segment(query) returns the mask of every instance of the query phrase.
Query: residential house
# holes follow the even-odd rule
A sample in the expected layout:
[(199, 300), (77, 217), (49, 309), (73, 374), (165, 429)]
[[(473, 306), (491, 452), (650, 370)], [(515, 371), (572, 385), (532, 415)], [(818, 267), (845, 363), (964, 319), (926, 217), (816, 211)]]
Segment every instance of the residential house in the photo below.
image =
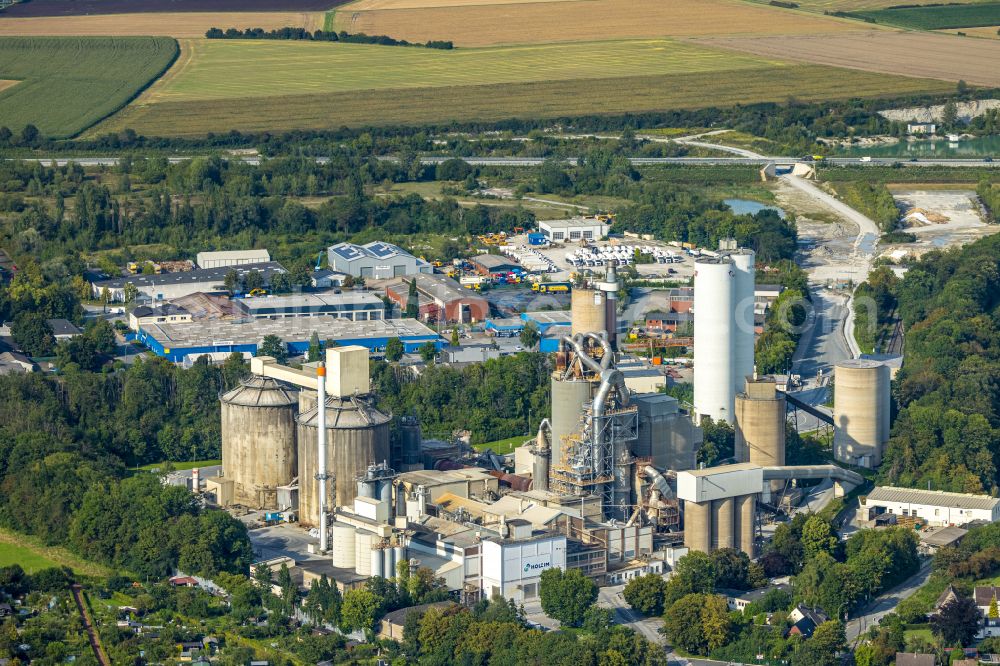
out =
[[(983, 622), (978, 637), (982, 638), (996, 636), (1000, 636), (1000, 587), (996, 586), (975, 586), (973, 594), (973, 598), (983, 617)], [(998, 612), (996, 613), (998, 617), (990, 617), (990, 609), (996, 604)]]
[(786, 583), (778, 583), (780, 584), (771, 585), (753, 590), (747, 591), (728, 590), (724, 591), (730, 610), (743, 612), (751, 603), (759, 602), (765, 596), (772, 591), (777, 590), (791, 593), (791, 586)]
[(807, 638), (811, 637), (817, 627), (831, 618), (821, 608), (817, 607), (811, 608), (799, 603), (789, 614), (789, 620), (793, 623), (790, 629), (788, 630), (787, 635), (797, 635)]
[(47, 323), (52, 331), (54, 338), (58, 341), (63, 341), (79, 335), (82, 333), (81, 329), (66, 319), (56, 318), (54, 319), (48, 319)]
[(38, 367), (30, 357), (18, 352), (7, 351), (0, 354), (0, 375), (13, 374), (21, 374), (39, 371)]
[(895, 659), (896, 666), (936, 666), (936, 662), (935, 655), (922, 653), (903, 653), (897, 652)]
[(380, 623), (378, 635), (379, 638), (388, 639), (399, 641), (403, 640), (403, 632), (405, 623), (408, 616), (415, 613), (421, 615), (432, 608), (446, 608), (456, 605), (452, 601), (443, 601), (414, 606), (400, 609), (390, 612), (383, 617)]

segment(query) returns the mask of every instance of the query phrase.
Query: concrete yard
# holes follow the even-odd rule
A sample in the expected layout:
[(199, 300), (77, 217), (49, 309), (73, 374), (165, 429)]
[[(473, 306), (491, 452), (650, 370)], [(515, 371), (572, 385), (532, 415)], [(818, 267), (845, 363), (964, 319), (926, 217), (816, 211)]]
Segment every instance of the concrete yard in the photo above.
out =
[(905, 250), (914, 255), (920, 255), (931, 250), (962, 246), (1000, 231), (1000, 226), (985, 224), (980, 206), (974, 190), (901, 189), (894, 189), (893, 194), (903, 219), (902, 229), (917, 236), (918, 242), (888, 246), (884, 253), (890, 253), (896, 250)]
[[(641, 277), (657, 279), (662, 278), (685, 282), (693, 277), (694, 257), (683, 254), (680, 248), (670, 246), (662, 241), (649, 241), (631, 238), (610, 241), (591, 241), (589, 245), (600, 248), (614, 245), (645, 246), (658, 247), (674, 251), (684, 259), (684, 263), (662, 264), (642, 264), (635, 266)], [(574, 241), (546, 248), (536, 247), (541, 253), (552, 260), (560, 272), (547, 274), (551, 281), (567, 280), (572, 272), (580, 270), (566, 263), (566, 254), (580, 249), (580, 245)], [(519, 235), (509, 238), (510, 244), (517, 246), (528, 245), (527, 236)]]

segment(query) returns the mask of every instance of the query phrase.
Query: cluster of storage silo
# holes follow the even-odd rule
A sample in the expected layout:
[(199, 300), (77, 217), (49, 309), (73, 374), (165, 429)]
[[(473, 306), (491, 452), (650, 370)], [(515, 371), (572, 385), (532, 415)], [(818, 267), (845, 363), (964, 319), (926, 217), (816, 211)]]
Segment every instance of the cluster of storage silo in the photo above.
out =
[[(319, 460), (318, 445), (319, 410), (314, 369), (304, 370), (268, 365), (268, 370), (252, 375), (221, 397), (223, 479), (233, 484), (233, 502), (254, 508), (268, 510), (298, 509), (299, 521), (308, 526), (319, 524)], [(369, 394), (368, 349), (355, 347), (328, 349), (328, 356), (335, 371), (328, 381), (330, 388), (325, 404), (326, 456), (327, 484), (327, 507), (350, 505), (357, 493), (356, 479), (373, 463), (389, 460), (389, 416), (378, 410)], [(286, 486), (298, 478), (297, 506), (279, 506), (277, 488)], [(279, 375), (281, 379), (263, 376), (263, 372)], [(290, 383), (300, 384), (298, 389), (289, 387)]]
[(389, 578), (395, 576), (398, 563), (406, 560), (407, 549), (400, 539), (394, 537), (384, 538), (370, 531), (340, 522), (335, 522), (330, 525), (331, 545), (331, 562), (334, 567), (354, 571), (359, 575), (369, 577), (378, 576)]
[(723, 548), (734, 548), (742, 551), (751, 557), (755, 557), (756, 513), (756, 502), (763, 483), (763, 467), (749, 463), (739, 463), (700, 470), (681, 471), (677, 475), (677, 496), (684, 501), (684, 545), (690, 549), (708, 552)]
[(834, 456), (837, 461), (868, 468), (877, 467), (881, 462), (884, 449), (890, 435), (891, 402), (890, 369), (886, 364), (876, 360), (862, 359), (850, 359), (838, 363), (834, 370)]

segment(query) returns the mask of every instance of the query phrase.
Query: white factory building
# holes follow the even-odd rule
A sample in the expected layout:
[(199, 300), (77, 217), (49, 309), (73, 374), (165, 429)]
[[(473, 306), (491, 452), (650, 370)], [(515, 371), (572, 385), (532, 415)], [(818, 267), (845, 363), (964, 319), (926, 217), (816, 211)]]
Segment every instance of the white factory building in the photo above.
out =
[(980, 495), (885, 486), (875, 488), (863, 501), (859, 509), (863, 521), (872, 521), (882, 514), (916, 518), (930, 526), (964, 525), (977, 520), (992, 522), (1000, 521), (1000, 498)]
[(567, 541), (565, 536), (549, 533), (535, 534), (530, 521), (514, 518), (506, 523), (510, 533), (509, 538), (485, 538), (482, 543), (482, 587), (484, 598), (490, 598), (499, 595), (519, 603), (538, 598), (540, 577), (543, 571), (552, 568), (566, 569)]
[(433, 267), (427, 262), (414, 256), (394, 244), (379, 241), (361, 245), (344, 242), (328, 247), (328, 258), (330, 268), (341, 273), (363, 278), (384, 279), (414, 275), (418, 273), (433, 273)]
[(598, 240), (607, 236), (610, 230), (610, 223), (597, 218), (581, 217), (558, 220), (538, 221), (538, 230), (545, 235), (550, 241), (554, 242), (588, 240)]
[(227, 267), (270, 262), (271, 258), (267, 249), (257, 249), (255, 250), (215, 251), (199, 252), (196, 256), (197, 267), (203, 269)]

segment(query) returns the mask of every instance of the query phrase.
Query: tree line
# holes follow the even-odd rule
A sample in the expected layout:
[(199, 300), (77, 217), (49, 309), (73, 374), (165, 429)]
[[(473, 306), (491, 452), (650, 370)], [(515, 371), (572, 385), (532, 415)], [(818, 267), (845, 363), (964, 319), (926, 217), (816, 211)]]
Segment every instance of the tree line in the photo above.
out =
[(911, 267), (901, 281), (870, 282), (870, 287), (895, 302), (905, 330), (906, 359), (892, 389), (899, 408), (879, 475), (881, 483), (959, 492), (995, 493), (1000, 483), (997, 460), (1000, 455), (1000, 387), (994, 379), (1000, 375), (1000, 333), (997, 316), (1000, 311), (1000, 237), (990, 236), (960, 249), (929, 252)]
[(424, 43), (416, 43), (395, 39), (386, 35), (368, 35), (364, 33), (354, 33), (320, 30), (310, 31), (304, 28), (290, 27), (268, 30), (261, 28), (248, 28), (241, 30), (237, 28), (229, 28), (225, 30), (213, 26), (205, 34), (206, 39), (239, 39), (312, 41), (374, 44), (386, 46), (414, 46), (446, 50), (455, 48), (451, 40), (430, 40)]

